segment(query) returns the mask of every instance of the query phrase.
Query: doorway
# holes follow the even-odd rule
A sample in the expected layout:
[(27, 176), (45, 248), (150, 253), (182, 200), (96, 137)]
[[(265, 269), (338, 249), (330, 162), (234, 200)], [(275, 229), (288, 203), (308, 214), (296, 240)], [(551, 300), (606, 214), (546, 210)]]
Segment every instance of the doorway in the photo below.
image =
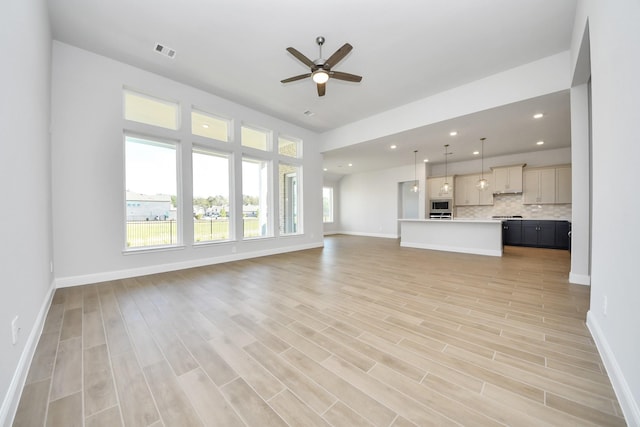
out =
[[(419, 193), (412, 191), (416, 181), (407, 181), (398, 183), (398, 219), (419, 219)], [(397, 235), (400, 236), (400, 223), (398, 222), (398, 228)]]

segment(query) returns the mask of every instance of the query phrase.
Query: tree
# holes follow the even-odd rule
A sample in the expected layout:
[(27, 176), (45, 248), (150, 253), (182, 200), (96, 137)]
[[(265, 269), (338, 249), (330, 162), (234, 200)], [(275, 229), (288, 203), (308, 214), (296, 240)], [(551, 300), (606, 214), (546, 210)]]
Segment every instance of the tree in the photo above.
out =
[(248, 205), (258, 205), (259, 203), (259, 198), (258, 196), (254, 196), (244, 195), (243, 198), (243, 205), (247, 206)]

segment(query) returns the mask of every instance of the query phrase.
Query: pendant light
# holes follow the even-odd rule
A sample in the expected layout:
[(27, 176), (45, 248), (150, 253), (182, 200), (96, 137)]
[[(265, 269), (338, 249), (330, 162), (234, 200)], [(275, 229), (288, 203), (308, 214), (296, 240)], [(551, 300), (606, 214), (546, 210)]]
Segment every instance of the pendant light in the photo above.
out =
[(483, 160), (484, 154), (484, 142), (487, 138), (483, 137), (481, 139), (480, 137), (481, 143), (481, 179), (477, 182), (476, 186), (478, 190), (483, 191), (489, 188), (489, 184), (488, 180), (484, 178), (483, 174), (484, 168)]
[(412, 192), (416, 192), (417, 193), (419, 189), (417, 175), (417, 154), (418, 150), (414, 150), (414, 184), (412, 188)]
[(452, 187), (448, 182), (447, 169), (447, 156), (452, 153), (448, 152), (449, 143), (444, 145), (445, 149), (445, 154), (444, 152), (445, 158), (445, 174), (444, 183), (441, 188), (441, 192), (445, 193), (449, 193), (451, 191)]

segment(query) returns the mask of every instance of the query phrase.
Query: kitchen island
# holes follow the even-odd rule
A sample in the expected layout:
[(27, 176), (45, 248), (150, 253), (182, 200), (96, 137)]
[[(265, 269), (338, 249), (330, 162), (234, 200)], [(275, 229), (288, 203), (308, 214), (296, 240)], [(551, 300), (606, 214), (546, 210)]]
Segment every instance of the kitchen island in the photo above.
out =
[(501, 220), (461, 219), (400, 219), (401, 229), (401, 237), (400, 246), (406, 247), (465, 253), (494, 256), (502, 256), (503, 251), (502, 240), (502, 224)]

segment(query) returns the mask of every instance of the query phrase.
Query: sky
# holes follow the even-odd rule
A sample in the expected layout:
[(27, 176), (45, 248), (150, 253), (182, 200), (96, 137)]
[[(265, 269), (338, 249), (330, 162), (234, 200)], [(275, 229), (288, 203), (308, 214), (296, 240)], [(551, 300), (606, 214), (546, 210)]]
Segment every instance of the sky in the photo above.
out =
[[(126, 137), (126, 184), (127, 190), (148, 195), (163, 194), (176, 195), (176, 153), (171, 145), (154, 142), (132, 137)], [(224, 157), (214, 156), (197, 153), (193, 156), (194, 186), (194, 197), (205, 197), (220, 195), (228, 196), (229, 190), (229, 177), (227, 161)], [(243, 194), (258, 196), (259, 168), (257, 163), (243, 162)]]

